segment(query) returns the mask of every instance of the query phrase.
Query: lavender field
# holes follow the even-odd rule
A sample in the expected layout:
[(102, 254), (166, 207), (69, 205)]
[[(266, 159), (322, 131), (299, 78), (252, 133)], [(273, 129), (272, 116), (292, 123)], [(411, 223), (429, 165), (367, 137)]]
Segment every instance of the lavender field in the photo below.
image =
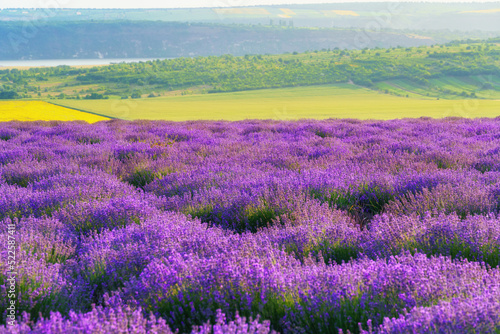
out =
[[(280, 333), (500, 333), (500, 119), (454, 119), (435, 120), (422, 118), (390, 121), (358, 121), (354, 120), (298, 121), (186, 122), (106, 121), (91, 125), (81, 122), (0, 122), (0, 206), (1, 233), (0, 287), (1, 333)], [(7, 245), (15, 245), (15, 268), (10, 268)], [(14, 288), (16, 313), (12, 317), (8, 295)], [(16, 271), (14, 284), (8, 272)]]

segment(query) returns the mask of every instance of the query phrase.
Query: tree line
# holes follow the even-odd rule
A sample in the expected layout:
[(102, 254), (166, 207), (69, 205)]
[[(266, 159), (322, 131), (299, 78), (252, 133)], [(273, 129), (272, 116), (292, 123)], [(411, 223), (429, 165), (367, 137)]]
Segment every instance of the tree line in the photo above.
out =
[(0, 90), (17, 92), (21, 98), (30, 92), (39, 92), (46, 81), (59, 82), (59, 86), (77, 90), (79, 86), (98, 85), (102, 91), (90, 92), (84, 96), (105, 97), (98, 94), (124, 96), (150, 94), (155, 91), (179, 90), (201, 87), (205, 93), (227, 92), (260, 89), (329, 84), (350, 82), (370, 88), (377, 82), (398, 79), (407, 79), (423, 86), (428, 84), (429, 79), (449, 76), (500, 75), (500, 46), (487, 40), (465, 43), (456, 42), (446, 45), (426, 47), (352, 50), (342, 50), (338, 49), (276, 55), (249, 55), (237, 57), (231, 55), (200, 57), (185, 57), (174, 59), (119, 64), (89, 68), (75, 68), (67, 66), (61, 66), (50, 68), (35, 68), (24, 70), (0, 70)]

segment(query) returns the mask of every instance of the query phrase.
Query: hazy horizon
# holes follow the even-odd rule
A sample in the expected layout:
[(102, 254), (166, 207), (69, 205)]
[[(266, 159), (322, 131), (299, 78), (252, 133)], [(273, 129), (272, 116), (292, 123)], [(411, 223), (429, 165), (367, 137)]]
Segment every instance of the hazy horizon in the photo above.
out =
[(106, 0), (9, 0), (5, 0), (3, 5), (0, 5), (0, 9), (19, 8), (87, 8), (103, 9), (108, 8), (119, 9), (142, 8), (201, 8), (224, 7), (240, 7), (253, 6), (286, 5), (315, 4), (350, 3), (372, 2), (400, 2), (409, 3), (413, 2), (434, 3), (493, 3), (497, 2), (500, 4), (499, 0), (484, 0), (480, 1), (474, 0), (465, 0), (459, 1), (455, 0), (423, 1), (409, 1), (389, 0), (385, 1), (375, 0), (340, 0), (328, 1), (306, 0), (251, 0), (247, 1), (239, 0), (213, 0), (209, 1), (203, 0), (193, 0), (188, 2), (180, 0), (174, 0), (166, 2), (157, 0), (145, 0), (141, 1), (142, 6), (137, 6), (137, 1), (121, 1), (119, 5), (115, 5), (116, 1)]

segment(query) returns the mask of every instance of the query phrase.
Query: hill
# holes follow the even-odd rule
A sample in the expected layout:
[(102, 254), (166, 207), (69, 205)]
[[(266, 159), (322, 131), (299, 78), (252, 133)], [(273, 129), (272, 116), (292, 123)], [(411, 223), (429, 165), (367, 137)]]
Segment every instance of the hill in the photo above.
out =
[[(291, 24), (296, 27), (318, 27), (327, 28), (336, 27), (370, 29), (383, 29), (438, 30), (447, 29), (451, 31), (498, 31), (500, 27), (500, 2), (467, 3), (383, 2), (345, 3), (261, 6), (238, 6), (222, 8), (152, 9), (148, 8), (130, 9), (25, 9), (13, 9), (0, 10), (0, 21), (41, 21), (45, 22), (106, 21), (122, 20), (137, 21), (154, 21), (199, 23), (271, 25), (278, 26)], [(244, 3), (236, 1), (235, 4)]]
[(500, 46), (498, 38), (485, 41), (456, 42), (439, 46), (404, 48), (349, 50), (338, 49), (301, 53), (292, 53), (277, 55), (248, 55), (241, 57), (226, 55), (218, 57), (189, 57), (87, 68), (74, 68), (67, 66), (43, 68), (0, 70), (0, 90), (22, 97), (90, 99), (150, 97), (200, 93), (210, 93), (345, 83), (349, 83), (390, 94), (423, 98), (483, 98), (498, 99), (500, 89)]
[(404, 46), (409, 47), (434, 44), (445, 39), (439, 36), (435, 39), (426, 35), (412, 34), (408, 32), (387, 30), (370, 32), (368, 36), (358, 29), (334, 28), (300, 28), (289, 26), (270, 26), (226, 25), (207, 23), (200, 23), (113, 21), (112, 22), (58, 22), (38, 24), (29, 39), (25, 37), (26, 23), (20, 22), (0, 22), (0, 65), (2, 60), (29, 59), (83, 59), (106, 58), (166, 58), (222, 55), (227, 54), (242, 56), (246, 54), (278, 54), (288, 52), (302, 52), (310, 50), (332, 49), (336, 48), (349, 49)]

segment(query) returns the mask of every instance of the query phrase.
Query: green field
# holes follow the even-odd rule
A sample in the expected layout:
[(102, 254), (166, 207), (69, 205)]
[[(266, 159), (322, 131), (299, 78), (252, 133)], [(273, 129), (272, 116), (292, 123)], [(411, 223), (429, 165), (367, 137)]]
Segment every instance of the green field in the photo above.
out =
[[(500, 78), (497, 76), (479, 76), (474, 76), (456, 77), (450, 76), (446, 76), (439, 78), (432, 78), (428, 80), (429, 83), (425, 85), (420, 84), (408, 79), (396, 79), (378, 82), (373, 87), (383, 92), (388, 92), (397, 96), (405, 96), (424, 99), (433, 99), (440, 98), (456, 100), (464, 99), (463, 94), (471, 95), (473, 92), (477, 98), (484, 99), (491, 99), (496, 100), (500, 99)], [(488, 88), (483, 87), (488, 83)]]
[(183, 121), (188, 120), (224, 120), (267, 119), (290, 120), (305, 118), (316, 119), (340, 118), (375, 119), (415, 118), (424, 116), (436, 118), (451, 117), (495, 117), (500, 115), (500, 100), (483, 100), (479, 99), (465, 100), (422, 99), (401, 97), (380, 93), (354, 85), (341, 84), (335, 85), (302, 87), (248, 91), (240, 92), (137, 99), (118, 100), (114, 99), (104, 100), (56, 100), (56, 104), (127, 120), (139, 119)]

